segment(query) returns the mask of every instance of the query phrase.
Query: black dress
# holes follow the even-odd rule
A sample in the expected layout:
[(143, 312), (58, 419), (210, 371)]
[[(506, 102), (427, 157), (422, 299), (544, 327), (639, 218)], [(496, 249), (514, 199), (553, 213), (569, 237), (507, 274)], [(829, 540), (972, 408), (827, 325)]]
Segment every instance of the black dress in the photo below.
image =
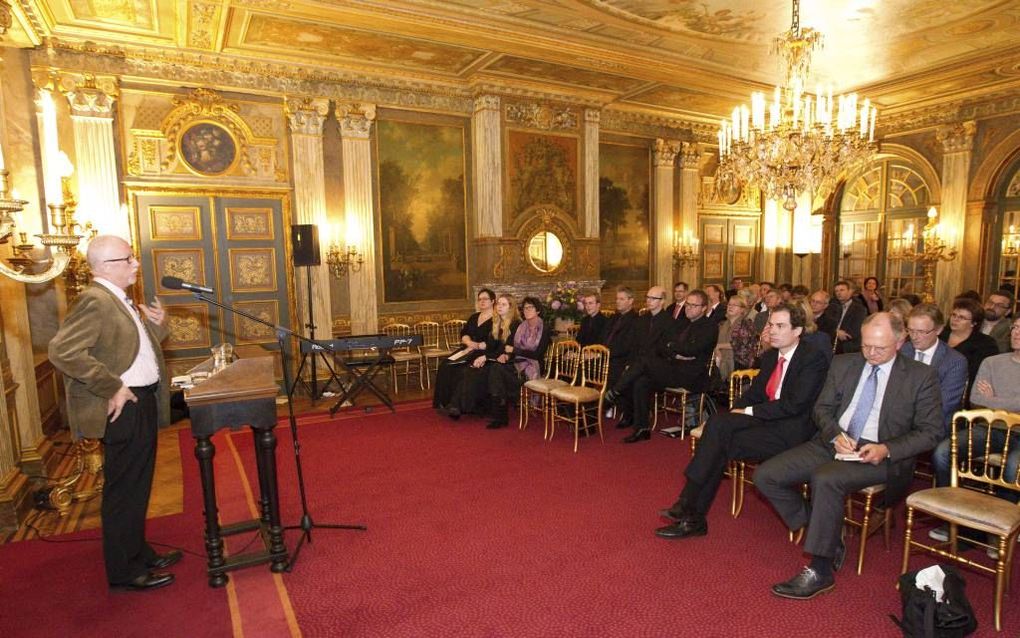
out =
[[(477, 351), (467, 355), (457, 363), (453, 364), (445, 358), (441, 359), (436, 375), (433, 402), (433, 407), (438, 408), (448, 406), (455, 389), (459, 385), (465, 370), (476, 357), (482, 355), (484, 351)], [(478, 320), (480, 313), (475, 313), (470, 316), (460, 333), (461, 337), (467, 336), (473, 342), (486, 342), (493, 324), (491, 318), (480, 324)], [(462, 345), (457, 351), (466, 349)]]
[(484, 352), (480, 352), (478, 356), (484, 356), (488, 361), (480, 368), (475, 367), (470, 363), (458, 366), (465, 369), (461, 373), (461, 377), (451, 396), (450, 406), (459, 410), (461, 414), (485, 414), (488, 410), (488, 383), (489, 367), (493, 365), (502, 365), (493, 361), (499, 356), (505, 353), (505, 347), (508, 343), (512, 343), (512, 336), (521, 322), (513, 322), (509, 327), (507, 334), (494, 337), (490, 332), (486, 339), (486, 348)]
[[(981, 363), (985, 358), (998, 354), (998, 347), (994, 339), (983, 333), (975, 327), (968, 338), (958, 343), (954, 348), (958, 352), (966, 357), (968, 364), (968, 388), (972, 388)], [(947, 325), (943, 330), (939, 338), (948, 343), (950, 335), (950, 329)]]
[[(510, 401), (516, 403), (523, 381), (514, 364), (516, 360), (527, 359), (537, 362), (541, 375), (545, 354), (551, 340), (551, 330), (549, 326), (543, 323), (539, 342), (534, 350), (528, 350), (515, 348), (507, 363), (490, 362), (484, 367), (489, 370), (487, 389), (487, 394), (498, 401)], [(524, 329), (526, 324), (522, 321), (514, 332)], [(513, 339), (509, 342), (513, 345)]]

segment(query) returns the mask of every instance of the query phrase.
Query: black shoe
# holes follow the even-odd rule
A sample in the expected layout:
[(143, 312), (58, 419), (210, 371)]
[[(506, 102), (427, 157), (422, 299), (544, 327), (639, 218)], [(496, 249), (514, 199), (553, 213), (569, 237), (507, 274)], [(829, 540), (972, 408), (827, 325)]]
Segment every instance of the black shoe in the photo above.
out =
[(460, 410), (455, 407), (450, 407), (446, 409), (446, 414), (449, 418), (453, 420), (457, 420), (460, 418), (461, 414)]
[(146, 563), (146, 567), (152, 570), (164, 570), (176, 564), (183, 558), (183, 554), (181, 550), (172, 550), (164, 554), (156, 554), (151, 560)]
[(161, 588), (169, 585), (174, 582), (175, 578), (172, 573), (162, 572), (148, 572), (125, 583), (110, 584), (111, 589), (130, 591), (141, 591)]
[(623, 443), (633, 443), (650, 440), (650, 429), (639, 429), (629, 436), (623, 439)]
[(670, 508), (659, 510), (659, 514), (661, 517), (675, 521), (679, 521), (689, 515), (685, 512), (675, 505)]
[(777, 584), (772, 587), (772, 592), (779, 597), (802, 600), (808, 600), (833, 589), (835, 584), (834, 578), (831, 574), (826, 577), (821, 576), (813, 568), (805, 567), (798, 575), (785, 582)]
[(675, 539), (699, 536), (703, 536), (707, 534), (707, 521), (702, 516), (689, 516), (681, 519), (673, 524), (658, 528), (655, 532), (656, 536), (669, 539)]

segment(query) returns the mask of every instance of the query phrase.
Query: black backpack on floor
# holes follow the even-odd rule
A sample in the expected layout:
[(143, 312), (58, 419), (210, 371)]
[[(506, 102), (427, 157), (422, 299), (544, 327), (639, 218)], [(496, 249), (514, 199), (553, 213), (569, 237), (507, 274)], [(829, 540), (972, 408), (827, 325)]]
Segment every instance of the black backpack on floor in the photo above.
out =
[(943, 601), (936, 600), (934, 592), (930, 588), (919, 589), (914, 582), (919, 569), (901, 575), (898, 581), (902, 604), (902, 621), (890, 614), (893, 621), (902, 630), (904, 638), (961, 638), (974, 632), (977, 627), (977, 621), (970, 603), (965, 594), (965, 581), (953, 566), (939, 565), (945, 574), (943, 586), (945, 595)]

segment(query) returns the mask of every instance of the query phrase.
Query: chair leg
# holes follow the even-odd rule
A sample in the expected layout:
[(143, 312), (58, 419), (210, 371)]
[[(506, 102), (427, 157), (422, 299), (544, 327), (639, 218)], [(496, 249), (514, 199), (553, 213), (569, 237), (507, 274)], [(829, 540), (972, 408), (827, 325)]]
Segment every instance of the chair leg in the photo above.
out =
[(735, 481), (735, 487), (736, 499), (735, 508), (733, 512), (733, 517), (738, 518), (741, 512), (746, 491), (746, 463), (740, 461), (735, 464), (736, 477), (734, 477)]
[(548, 442), (552, 440), (555, 432), (556, 422), (558, 418), (557, 406), (557, 402), (554, 397), (549, 396), (548, 401), (549, 399), (549, 431)]
[[(651, 430), (654, 431), (657, 426), (658, 415), (660, 410), (659, 406), (660, 400), (660, 393), (653, 393), (653, 414), (652, 419)], [(663, 396), (663, 406), (665, 402), (664, 395)]]
[(868, 494), (865, 498), (863, 509), (863, 515), (861, 527), (859, 552), (857, 570), (857, 574), (860, 575), (862, 571), (868, 538), (869, 523), (872, 511), (872, 495)]
[(579, 417), (578, 419), (579, 404), (574, 403), (573, 418), (574, 442), (574, 450), (575, 454), (578, 450), (579, 440)]
[(598, 412), (597, 415), (597, 426), (600, 438), (600, 442), (604, 445), (604, 440), (602, 424), (603, 419), (604, 415), (604, 411), (602, 398), (600, 397), (597, 407)]
[(995, 604), (994, 608), (995, 614), (995, 623), (996, 631), (1001, 631), (1001, 609), (1003, 593), (1006, 580), (1005, 570), (1007, 547), (1007, 537), (1003, 536), (998, 538), (998, 548), (999, 556), (996, 565)]
[(901, 574), (906, 573), (908, 568), (911, 543), (912, 528), (914, 512), (912, 507), (908, 506), (906, 510), (906, 516), (905, 531), (903, 555), (901, 567)]
[(520, 407), (519, 412), (519, 422), (518, 426), (520, 431), (526, 429), (529, 414), (529, 410), (527, 409), (528, 391), (526, 387), (522, 384), (519, 397), (519, 403)]

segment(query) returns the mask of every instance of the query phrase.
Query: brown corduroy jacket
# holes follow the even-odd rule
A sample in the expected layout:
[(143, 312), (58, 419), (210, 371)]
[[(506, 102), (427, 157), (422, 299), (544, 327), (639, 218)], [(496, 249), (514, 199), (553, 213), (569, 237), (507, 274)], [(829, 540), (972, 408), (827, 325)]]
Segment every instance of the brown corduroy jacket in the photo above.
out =
[[(60, 329), (49, 345), (49, 359), (64, 376), (70, 426), (77, 437), (100, 438), (105, 434), (109, 399), (124, 385), (119, 376), (129, 368), (139, 351), (138, 331), (130, 312), (116, 296), (102, 285), (93, 283), (82, 292), (70, 310)], [(141, 319), (156, 355), (160, 374), (160, 384), (157, 396), (158, 410), (158, 425), (162, 427), (169, 424), (169, 380), (160, 344), (167, 335), (168, 330), (147, 320), (143, 315)]]

